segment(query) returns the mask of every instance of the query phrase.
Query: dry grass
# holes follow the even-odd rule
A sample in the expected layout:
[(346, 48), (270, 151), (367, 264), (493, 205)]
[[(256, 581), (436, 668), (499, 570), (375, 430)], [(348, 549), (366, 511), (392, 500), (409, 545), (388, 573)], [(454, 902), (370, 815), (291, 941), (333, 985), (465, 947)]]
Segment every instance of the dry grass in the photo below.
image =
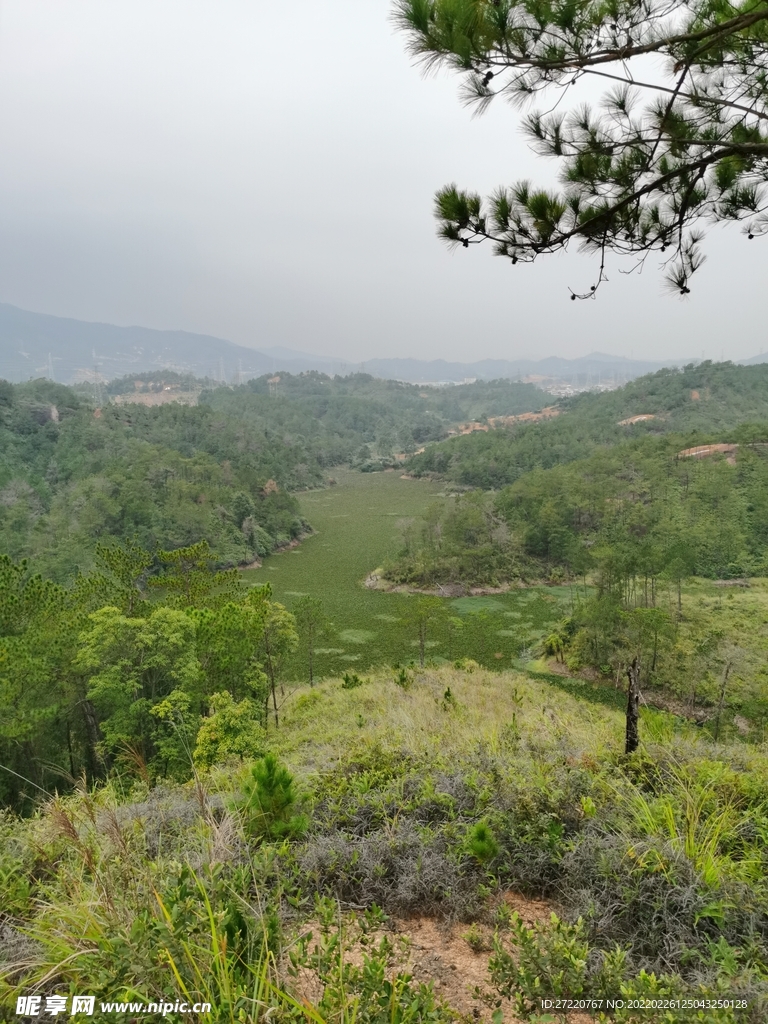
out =
[[(621, 750), (624, 738), (624, 721), (622, 712), (570, 696), (548, 682), (515, 672), (493, 673), (479, 668), (472, 672), (445, 667), (418, 672), (411, 687), (405, 691), (394, 683), (394, 670), (376, 671), (362, 687), (343, 691), (339, 680), (328, 680), (311, 689), (302, 688), (295, 692), (286, 705), (281, 728), (271, 739), (273, 748), (297, 770), (328, 770), (353, 747), (366, 747), (375, 742), (386, 750), (402, 751), (416, 758), (450, 760), (482, 745), (492, 753), (499, 751), (514, 730), (520, 733), (524, 744), (560, 748), (569, 753), (598, 755)], [(454, 701), (447, 705), (444, 698), (448, 688)], [(695, 730), (685, 730), (694, 739)]]

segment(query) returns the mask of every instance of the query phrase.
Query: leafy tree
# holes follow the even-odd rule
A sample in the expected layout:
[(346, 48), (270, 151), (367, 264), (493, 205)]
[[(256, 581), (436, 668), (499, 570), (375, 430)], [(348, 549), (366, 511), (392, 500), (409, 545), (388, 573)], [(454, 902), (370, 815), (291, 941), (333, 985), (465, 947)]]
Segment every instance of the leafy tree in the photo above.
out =
[(193, 709), (192, 695), (178, 688), (171, 691), (168, 696), (154, 704), (148, 711), (151, 718), (163, 724), (164, 728), (156, 728), (153, 738), (157, 753), (155, 759), (156, 763), (162, 767), (159, 773), (162, 777), (174, 778), (181, 780), (187, 779), (194, 766), (193, 749), (199, 726), (199, 713)]
[(258, 663), (269, 605), (268, 598), (269, 591), (265, 588), (253, 588), (246, 600), (240, 603), (229, 602), (217, 608), (192, 609), (188, 613), (196, 624), (196, 649), (205, 681), (205, 688), (208, 693), (227, 691), (235, 702), (246, 696), (257, 697), (264, 694), (266, 679)]
[(146, 601), (146, 589), (149, 571), (154, 562), (153, 556), (138, 543), (135, 538), (129, 538), (121, 543), (115, 544), (97, 543), (95, 548), (94, 569), (88, 573), (79, 575), (75, 582), (75, 599), (86, 607), (97, 608), (109, 605), (118, 607), (129, 617), (142, 611)]
[(626, 636), (627, 662), (633, 657), (646, 667), (646, 673), (650, 678), (655, 673), (659, 660), (666, 651), (674, 636), (674, 627), (667, 609), (655, 607), (640, 607), (629, 610), (624, 616), (624, 628)]
[(197, 734), (194, 756), (194, 762), (198, 767), (207, 768), (233, 755), (241, 759), (259, 757), (263, 752), (265, 736), (261, 709), (255, 701), (247, 697), (236, 702), (228, 691), (212, 694), (209, 703), (209, 715), (204, 718)]
[(308, 675), (310, 686), (314, 684), (313, 664), (316, 639), (329, 627), (329, 621), (323, 610), (322, 601), (318, 598), (307, 595), (303, 595), (296, 604), (293, 610), (299, 635), (306, 645), (308, 661)]
[(296, 648), (298, 642), (295, 617), (279, 602), (271, 602), (268, 606), (264, 621), (259, 650), (259, 657), (267, 676), (268, 686), (265, 697), (265, 724), (268, 718), (268, 705), (270, 693), (272, 698), (275, 725), (279, 726), (279, 711), (277, 699), (277, 687), (283, 665), (287, 656)]
[(424, 668), (425, 660), (425, 652), (429, 627), (442, 610), (442, 603), (439, 598), (427, 596), (421, 596), (415, 599), (408, 615), (408, 622), (416, 628), (419, 651), (419, 659), (420, 667)]
[(232, 506), (231, 510), (236, 525), (241, 528), (246, 519), (253, 516), (255, 512), (255, 507), (252, 497), (241, 491), (235, 494), (232, 500)]
[(216, 559), (205, 539), (195, 544), (158, 553), (158, 559), (167, 570), (160, 576), (152, 578), (151, 584), (165, 592), (165, 601), (179, 607), (197, 607), (221, 604), (243, 594), (244, 584), (236, 569), (216, 571)]
[[(129, 618), (116, 608), (105, 607), (89, 616), (89, 623), (80, 640), (75, 664), (88, 676), (88, 697), (99, 712), (104, 739), (103, 750), (109, 760), (128, 750), (136, 752), (153, 773), (163, 775), (169, 770), (167, 751), (163, 751), (161, 741), (174, 724), (168, 715), (152, 716), (152, 710), (178, 690), (193, 698), (191, 715), (200, 715), (200, 666), (195, 649), (195, 625), (183, 611), (162, 606), (153, 610), (147, 618)], [(177, 710), (183, 710), (183, 702), (176, 701)]]
[(30, 572), (27, 562), (14, 563), (7, 555), (0, 557), (0, 738), (0, 800), (18, 807), (61, 782), (62, 776), (79, 774), (85, 767), (91, 775), (96, 768), (87, 725), (86, 708), (80, 701), (72, 668), (76, 644), (76, 622), (68, 613), (66, 595), (61, 587)]
[[(630, 0), (621, 4), (550, 2), (546, 0), (395, 0), (395, 19), (408, 36), (410, 49), (427, 67), (444, 66), (463, 74), (463, 99), (481, 111), (499, 94), (519, 104), (553, 91), (549, 113), (533, 112), (522, 123), (537, 152), (560, 161), (561, 189), (547, 190), (523, 181), (498, 190), (487, 200), (451, 185), (437, 193), (436, 210), (442, 236), (453, 246), (492, 241), (495, 253), (518, 263), (567, 248), (572, 241), (599, 255), (599, 275), (589, 290), (571, 298), (590, 298), (605, 278), (606, 252), (631, 255), (641, 262), (651, 253), (662, 253), (668, 284), (685, 295), (692, 275), (703, 260), (699, 245), (705, 225), (720, 221), (745, 221), (749, 238), (768, 232), (768, 7), (764, 0), (751, 0), (735, 5), (717, 0), (688, 0), (678, 5), (659, 0)], [(569, 110), (563, 98), (583, 82), (598, 79), (605, 87), (599, 109), (580, 102)]]

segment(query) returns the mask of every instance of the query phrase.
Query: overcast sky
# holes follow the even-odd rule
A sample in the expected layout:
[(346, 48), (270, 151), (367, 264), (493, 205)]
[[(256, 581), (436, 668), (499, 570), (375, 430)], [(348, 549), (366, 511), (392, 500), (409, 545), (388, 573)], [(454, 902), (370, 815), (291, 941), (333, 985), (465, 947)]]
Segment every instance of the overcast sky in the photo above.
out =
[(768, 241), (747, 243), (737, 228), (716, 228), (706, 242), (708, 260), (686, 302), (670, 296), (650, 263), (641, 278), (612, 271), (595, 302), (568, 302), (568, 286), (585, 291), (596, 275), (593, 262), (574, 253), (515, 268), (481, 247), (450, 253), (436, 237), (431, 211), (433, 191), (450, 180), (483, 191), (525, 176), (551, 181), (552, 167), (531, 154), (518, 129), (519, 114), (501, 103), (477, 120), (457, 100), (458, 81), (446, 75), (425, 79), (412, 64), (389, 20), (390, 0), (2, 0), (0, 10), (0, 300), (41, 312), (92, 320), (205, 332), (255, 347), (284, 346), (352, 361), (384, 356), (458, 359), (576, 356), (599, 351), (650, 358), (744, 358), (768, 347), (766, 304)]

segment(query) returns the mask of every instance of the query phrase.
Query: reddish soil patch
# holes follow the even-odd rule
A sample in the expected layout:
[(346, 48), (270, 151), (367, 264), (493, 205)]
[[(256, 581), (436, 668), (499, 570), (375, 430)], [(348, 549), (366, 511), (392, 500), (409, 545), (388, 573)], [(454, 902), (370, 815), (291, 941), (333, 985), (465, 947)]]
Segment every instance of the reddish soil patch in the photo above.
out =
[(735, 465), (735, 454), (739, 446), (737, 444), (719, 443), (694, 447), (680, 451), (677, 456), (679, 458), (694, 458), (699, 459), (708, 457), (717, 454), (725, 454), (727, 463)]
[(561, 414), (561, 410), (555, 406), (543, 408), (540, 412), (529, 412), (517, 415), (492, 417), (485, 423), (474, 421), (462, 424), (458, 428), (457, 433), (463, 435), (478, 431), (488, 432), (492, 428), (511, 425), (515, 423), (530, 423), (550, 419)]
[(654, 414), (639, 414), (619, 421), (618, 425), (631, 425), (640, 422), (659, 418)]
[[(432, 982), (437, 993), (453, 1008), (463, 1015), (470, 1015), (477, 1021), (490, 1021), (492, 1012), (480, 995), (486, 995), (488, 1001), (494, 1001), (488, 968), (493, 938), (491, 930), (475, 925), (475, 932), (481, 935), (484, 948), (475, 952), (463, 936), (469, 930), (467, 925), (444, 929), (432, 919), (422, 918), (403, 923), (402, 931), (411, 941), (411, 954), (406, 966), (416, 981)], [(518, 1021), (517, 1017), (512, 1014), (509, 1002), (505, 1000), (502, 1004), (505, 1021)]]
[[(391, 939), (405, 939), (404, 955), (398, 969), (411, 974), (416, 982), (432, 983), (437, 994), (466, 1020), (490, 1022), (497, 1005), (502, 1011), (505, 1024), (521, 1024), (521, 1019), (514, 1012), (510, 1000), (500, 1000), (491, 984), (488, 966), (492, 953), (493, 929), (483, 925), (473, 925), (473, 949), (465, 937), (471, 927), (466, 924), (447, 926), (427, 917), (418, 917), (394, 922), (394, 934), (388, 933)], [(549, 920), (552, 908), (546, 901), (528, 899), (518, 893), (506, 892), (501, 899), (512, 909), (517, 912), (526, 926)], [(293, 992), (301, 997), (317, 1001), (322, 993), (316, 977), (310, 971), (301, 971)], [(567, 1016), (568, 1024), (586, 1024), (593, 1019), (586, 1013), (573, 1013)], [(362, 965), (363, 949), (355, 947), (348, 952), (349, 962)], [(379, 939), (384, 932), (372, 938)]]
[(499, 424), (511, 424), (517, 422), (537, 422), (543, 420), (550, 419), (560, 415), (561, 411), (558, 407), (553, 406), (551, 407), (546, 407), (539, 412), (528, 412), (513, 416), (499, 417), (491, 418), (490, 422), (494, 425)]

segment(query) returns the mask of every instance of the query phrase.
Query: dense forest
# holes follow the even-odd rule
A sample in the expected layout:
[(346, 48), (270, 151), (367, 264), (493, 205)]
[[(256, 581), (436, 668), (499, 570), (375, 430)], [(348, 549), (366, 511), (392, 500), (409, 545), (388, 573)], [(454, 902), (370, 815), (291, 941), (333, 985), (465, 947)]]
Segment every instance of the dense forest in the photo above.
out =
[(430, 447), (410, 460), (407, 470), (415, 475), (436, 474), (465, 487), (498, 488), (513, 482), (525, 473), (581, 459), (595, 451), (633, 437), (671, 433), (685, 435), (681, 448), (711, 441), (739, 440), (732, 432), (742, 423), (768, 422), (768, 363), (751, 366), (705, 362), (681, 369), (665, 369), (633, 381), (615, 391), (597, 394), (587, 392), (561, 401), (558, 416), (538, 423), (518, 423), (454, 438)]
[[(721, 446), (700, 446), (690, 455), (689, 438), (669, 433), (601, 448), (590, 456), (547, 469), (534, 469), (496, 492), (459, 491), (449, 505), (434, 506), (421, 520), (405, 526), (403, 558), (387, 568), (387, 576), (398, 581), (426, 584), (462, 581), (472, 585), (495, 585), (519, 578), (557, 580), (596, 572), (604, 579), (619, 570), (606, 568), (622, 563), (634, 581), (639, 575), (645, 587), (671, 571), (673, 562), (684, 568), (684, 575), (724, 578), (766, 574), (768, 550), (768, 442), (746, 440)], [(768, 438), (768, 424), (746, 424), (731, 433), (734, 438)]]
[(4, 710), (0, 741), (0, 802), (23, 809), (37, 792), (72, 786), (79, 776), (96, 780), (123, 769), (149, 779), (190, 777), (192, 749), (198, 764), (210, 764), (234, 751), (242, 756), (259, 748), (254, 737), (264, 733), (272, 697), (274, 719), (279, 715), (275, 682), (281, 660), (297, 641), (294, 618), (270, 598), (269, 588), (247, 588), (237, 570), (217, 570), (205, 540), (189, 547), (151, 554), (130, 541), (126, 546), (95, 546), (95, 568), (66, 588), (29, 571), (27, 563), (0, 556), (0, 705)]
[[(134, 538), (148, 549), (186, 546), (205, 539), (221, 564), (246, 563), (294, 540), (308, 529), (290, 492), (325, 484), (332, 466), (349, 463), (368, 470), (393, 465), (393, 455), (444, 437), (453, 424), (466, 417), (516, 413), (541, 406), (543, 394), (532, 386), (507, 382), (483, 383), (441, 390), (376, 380), (364, 374), (338, 380), (316, 373), (270, 381), (265, 377), (235, 388), (197, 386), (197, 404), (101, 403), (93, 388), (73, 389), (42, 380), (16, 386), (0, 381), (0, 549), (15, 558), (31, 557), (38, 569), (60, 580), (91, 565), (94, 540)], [(141, 380), (122, 380), (109, 388), (115, 394), (129, 394), (157, 375), (147, 375)], [(193, 387), (195, 381), (169, 374), (173, 387)]]
[(562, 402), (557, 417), (532, 424), (520, 423), (454, 438), (429, 447), (406, 465), (412, 475), (437, 474), (459, 489), (454, 503), (429, 510), (423, 521), (407, 524), (402, 557), (386, 569), (392, 580), (424, 584), (460, 581), (472, 585), (496, 585), (516, 579), (559, 579), (597, 572), (601, 580), (615, 574), (653, 587), (660, 575), (727, 577), (762, 574), (766, 568), (768, 485), (768, 366), (743, 367), (707, 363), (677, 371), (661, 371), (608, 394), (587, 394)]

